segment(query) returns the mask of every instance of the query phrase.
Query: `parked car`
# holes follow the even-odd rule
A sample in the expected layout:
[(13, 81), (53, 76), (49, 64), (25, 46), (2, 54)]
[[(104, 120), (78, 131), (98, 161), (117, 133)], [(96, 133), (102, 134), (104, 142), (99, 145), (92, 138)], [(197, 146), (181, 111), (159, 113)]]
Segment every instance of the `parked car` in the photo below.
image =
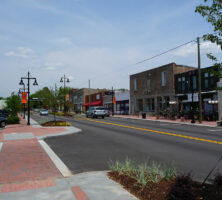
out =
[(5, 110), (0, 110), (0, 116), (2, 116), (6, 118), (11, 114), (7, 111)]
[(1, 115), (0, 116), (0, 127), (3, 128), (6, 126), (6, 121), (7, 121), (5, 116)]
[(86, 117), (89, 118), (87, 117), (98, 118), (99, 117), (104, 118), (106, 115), (106, 113), (104, 109), (101, 109), (101, 107), (91, 107), (86, 113)]
[(44, 109), (41, 109), (40, 111), (40, 115), (48, 115), (48, 110)]
[(108, 108), (103, 107), (99, 107), (100, 109), (105, 111), (105, 116), (108, 117), (110, 116), (110, 112)]

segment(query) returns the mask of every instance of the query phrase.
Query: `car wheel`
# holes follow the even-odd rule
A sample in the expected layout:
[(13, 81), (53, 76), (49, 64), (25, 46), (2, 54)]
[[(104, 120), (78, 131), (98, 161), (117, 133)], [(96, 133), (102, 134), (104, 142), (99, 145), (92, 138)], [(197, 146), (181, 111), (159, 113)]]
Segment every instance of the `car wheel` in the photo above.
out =
[(104, 119), (104, 116), (102, 116), (102, 119)]
[(7, 125), (6, 124), (3, 120), (1, 123), (1, 127), (3, 128)]

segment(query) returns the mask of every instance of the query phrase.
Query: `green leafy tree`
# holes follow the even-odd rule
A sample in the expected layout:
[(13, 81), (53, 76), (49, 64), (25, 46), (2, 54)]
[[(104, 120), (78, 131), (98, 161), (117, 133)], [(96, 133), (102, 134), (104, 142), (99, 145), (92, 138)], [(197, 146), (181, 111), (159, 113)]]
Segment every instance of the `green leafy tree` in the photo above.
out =
[(12, 116), (17, 116), (17, 114), (21, 109), (21, 102), (19, 96), (18, 96), (13, 93), (12, 92), (11, 96), (6, 99), (6, 101), (7, 109), (11, 112)]
[[(222, 0), (203, 0), (204, 2), (202, 3), (205, 3), (198, 6), (197, 5), (195, 12), (196, 12), (202, 15), (206, 20), (208, 22), (213, 26), (214, 30), (214, 32), (212, 33), (203, 35), (203, 39), (206, 41), (209, 41), (219, 46), (221, 49), (222, 51)], [(207, 56), (210, 59), (214, 62), (215, 62), (214, 66), (217, 68), (216, 72), (213, 73), (217, 74), (221, 79), (222, 75), (221, 71), (222, 69), (222, 63), (218, 61), (218, 59), (212, 53), (208, 53)]]
[(67, 87), (60, 87), (59, 90), (58, 96), (60, 104), (60, 108), (63, 108), (61, 107), (65, 106), (64, 110), (66, 111), (64, 112), (67, 112), (69, 107), (70, 107), (68, 102), (66, 100), (66, 95), (70, 93), (68, 92), (73, 88)]
[(53, 114), (54, 114), (54, 121), (56, 121), (56, 112), (58, 111), (59, 105), (59, 91), (55, 83), (55, 88), (51, 88), (50, 92), (51, 92), (50, 100)]

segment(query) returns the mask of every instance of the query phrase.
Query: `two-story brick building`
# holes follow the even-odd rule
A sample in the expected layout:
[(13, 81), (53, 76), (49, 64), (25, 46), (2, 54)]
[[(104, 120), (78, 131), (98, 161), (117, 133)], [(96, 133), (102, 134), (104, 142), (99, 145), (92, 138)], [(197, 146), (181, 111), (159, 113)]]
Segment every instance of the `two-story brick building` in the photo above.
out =
[(169, 106), (170, 101), (175, 101), (175, 94), (174, 75), (180, 73), (187, 72), (196, 68), (182, 65), (178, 65), (175, 63), (171, 63), (166, 65), (165, 65), (152, 69), (146, 71), (131, 75), (130, 78), (130, 107), (131, 114), (136, 114), (142, 111), (145, 112), (153, 112), (157, 113), (161, 110)]
[[(198, 90), (199, 90), (198, 83), (198, 70), (196, 69), (191, 71), (175, 75), (175, 90), (176, 96), (178, 100), (178, 103), (180, 110), (187, 111), (191, 111), (193, 106), (194, 111), (198, 110), (199, 109), (199, 105)], [(202, 99), (201, 99), (203, 107), (202, 106), (204, 119), (209, 120), (217, 120), (218, 118), (218, 98), (217, 83), (219, 82), (219, 78), (215, 73), (218, 69), (215, 67), (208, 67), (206, 68), (202, 68), (201, 71), (201, 93)]]
[(102, 90), (98, 89), (84, 88), (76, 90), (71, 90), (69, 93), (69, 100), (73, 105), (73, 111), (78, 112), (84, 112), (86, 111), (86, 107), (84, 105), (86, 102), (86, 98), (84, 98), (88, 95), (89, 95), (100, 92)]

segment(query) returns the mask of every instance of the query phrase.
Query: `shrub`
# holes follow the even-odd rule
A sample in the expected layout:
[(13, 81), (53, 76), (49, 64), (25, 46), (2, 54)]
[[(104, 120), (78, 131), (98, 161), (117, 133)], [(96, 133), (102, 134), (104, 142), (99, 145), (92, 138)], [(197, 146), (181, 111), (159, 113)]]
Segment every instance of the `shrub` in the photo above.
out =
[(20, 120), (21, 119), (17, 116), (9, 116), (7, 119), (7, 124), (19, 124)]
[(176, 177), (176, 170), (173, 166), (167, 167), (163, 167), (159, 164), (155, 162), (154, 161), (150, 167), (147, 163), (138, 164), (140, 165), (135, 165), (134, 162), (127, 158), (124, 162), (118, 161), (114, 162), (116, 163), (110, 162), (112, 163), (108, 165), (112, 171), (116, 171), (119, 173), (130, 176), (132, 178), (133, 178), (144, 188), (148, 182), (151, 182), (156, 183), (162, 180), (169, 180)]
[(188, 175), (181, 175), (177, 177), (176, 176), (175, 182), (172, 186), (172, 187), (168, 195), (167, 200), (195, 200), (194, 195), (192, 191), (192, 186), (193, 182), (191, 177), (188, 173)]
[(213, 183), (215, 186), (222, 189), (222, 175), (219, 173), (218, 172), (215, 176)]

